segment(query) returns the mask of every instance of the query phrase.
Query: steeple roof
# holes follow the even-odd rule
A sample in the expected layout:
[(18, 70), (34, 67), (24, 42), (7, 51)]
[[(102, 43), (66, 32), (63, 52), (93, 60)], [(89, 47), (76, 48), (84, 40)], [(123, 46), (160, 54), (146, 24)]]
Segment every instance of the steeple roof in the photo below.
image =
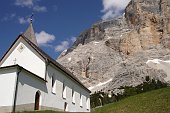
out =
[(37, 46), (38, 46), (38, 45), (34, 31), (32, 23), (32, 19), (30, 19), (30, 23), (28, 28), (27, 29), (23, 34), (24, 36)]

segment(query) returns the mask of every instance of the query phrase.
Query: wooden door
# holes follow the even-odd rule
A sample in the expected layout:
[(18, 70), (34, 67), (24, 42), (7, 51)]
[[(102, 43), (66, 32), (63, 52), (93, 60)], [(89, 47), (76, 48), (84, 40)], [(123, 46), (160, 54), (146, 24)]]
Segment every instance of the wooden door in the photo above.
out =
[(35, 99), (35, 105), (34, 110), (39, 110), (39, 106), (40, 96), (39, 92), (36, 92)]

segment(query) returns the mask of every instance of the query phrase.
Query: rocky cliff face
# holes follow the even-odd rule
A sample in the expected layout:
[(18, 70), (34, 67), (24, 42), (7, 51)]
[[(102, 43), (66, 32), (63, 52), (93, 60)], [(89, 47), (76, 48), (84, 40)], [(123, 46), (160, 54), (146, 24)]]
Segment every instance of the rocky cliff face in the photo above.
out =
[[(111, 20), (97, 22), (89, 29), (80, 34), (78, 38), (71, 48), (61, 54), (57, 61), (63, 65), (76, 75), (86, 86), (91, 88), (92, 91), (101, 90), (101, 89), (105, 91), (111, 90), (115, 90), (121, 86), (130, 85), (137, 85), (145, 81), (145, 76), (149, 76), (153, 78), (159, 79), (163, 81), (166, 76), (166, 73), (160, 70), (156, 70), (149, 68), (146, 64), (147, 60), (156, 58), (164, 60), (170, 60), (170, 0), (132, 0), (125, 9), (125, 13), (122, 17), (118, 17)], [(107, 83), (108, 80), (112, 80)], [(95, 87), (89, 87), (93, 85)]]

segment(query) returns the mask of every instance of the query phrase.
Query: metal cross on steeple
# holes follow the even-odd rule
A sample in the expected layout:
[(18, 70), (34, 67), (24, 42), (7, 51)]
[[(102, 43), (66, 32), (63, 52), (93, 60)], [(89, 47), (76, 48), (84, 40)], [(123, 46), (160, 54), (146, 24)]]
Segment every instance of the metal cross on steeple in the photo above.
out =
[(32, 23), (34, 14), (32, 12), (32, 15), (30, 17), (30, 23)]
[(38, 46), (38, 45), (35, 35), (33, 28), (32, 21), (33, 21), (32, 17), (33, 19), (33, 13), (30, 17), (30, 22), (29, 26), (25, 32), (23, 33), (26, 38), (27, 38), (37, 46)]

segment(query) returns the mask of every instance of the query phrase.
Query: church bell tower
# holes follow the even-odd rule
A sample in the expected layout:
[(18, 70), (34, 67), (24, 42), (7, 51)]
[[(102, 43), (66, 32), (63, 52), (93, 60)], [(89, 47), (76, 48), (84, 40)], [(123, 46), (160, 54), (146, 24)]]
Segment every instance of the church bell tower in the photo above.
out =
[(29, 27), (27, 29), (23, 34), (24, 36), (37, 46), (38, 46), (38, 45), (34, 31), (32, 23), (32, 18), (33, 14), (30, 19)]

